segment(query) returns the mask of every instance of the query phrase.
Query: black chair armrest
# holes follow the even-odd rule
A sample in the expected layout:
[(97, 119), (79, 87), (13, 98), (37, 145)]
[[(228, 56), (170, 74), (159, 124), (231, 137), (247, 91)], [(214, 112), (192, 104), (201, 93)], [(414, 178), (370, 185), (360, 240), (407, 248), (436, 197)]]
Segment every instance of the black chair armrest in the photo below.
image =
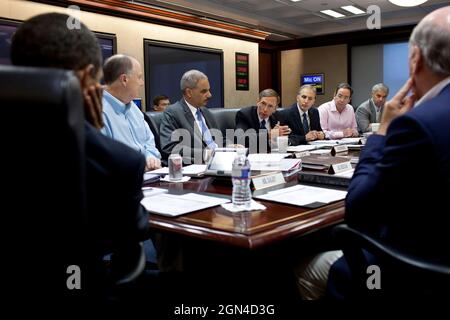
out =
[(126, 285), (132, 282), (138, 278), (140, 274), (144, 271), (146, 264), (146, 259), (145, 250), (142, 241), (134, 245), (113, 254), (111, 260), (112, 271), (113, 277), (113, 283), (117, 286), (121, 286)]

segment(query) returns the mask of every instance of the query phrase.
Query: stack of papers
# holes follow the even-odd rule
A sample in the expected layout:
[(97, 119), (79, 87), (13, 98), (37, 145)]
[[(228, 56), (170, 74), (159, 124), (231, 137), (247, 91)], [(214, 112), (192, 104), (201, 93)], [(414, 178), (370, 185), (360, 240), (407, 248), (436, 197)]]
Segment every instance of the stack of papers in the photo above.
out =
[(153, 196), (143, 198), (141, 202), (145, 209), (153, 213), (169, 216), (173, 217), (203, 209), (216, 206), (230, 201), (229, 199), (209, 196), (201, 195), (193, 193), (189, 193), (181, 195), (177, 195), (164, 193), (160, 193)]
[[(197, 165), (193, 164), (182, 168), (182, 171), (183, 175), (196, 177), (201, 176), (206, 172), (206, 165)], [(162, 167), (164, 168), (157, 169), (149, 172), (150, 174), (161, 175), (168, 175), (169, 173), (169, 168), (167, 167)]]
[(336, 201), (345, 199), (347, 193), (346, 191), (342, 191), (324, 188), (314, 187), (302, 185), (296, 185), (296, 186), (268, 192), (268, 193), (255, 197), (255, 198), (289, 204), (300, 206), (306, 206), (313, 203), (318, 203), (327, 204)]
[(288, 153), (272, 153), (270, 154), (250, 154), (248, 157), (252, 171), (288, 171), (293, 170), (299, 167), (301, 160), (299, 159), (283, 159), (292, 155)]
[(361, 138), (357, 137), (355, 138), (344, 138), (337, 140), (317, 140), (308, 142), (308, 144), (318, 146), (330, 146), (348, 144), (360, 144), (361, 142)]

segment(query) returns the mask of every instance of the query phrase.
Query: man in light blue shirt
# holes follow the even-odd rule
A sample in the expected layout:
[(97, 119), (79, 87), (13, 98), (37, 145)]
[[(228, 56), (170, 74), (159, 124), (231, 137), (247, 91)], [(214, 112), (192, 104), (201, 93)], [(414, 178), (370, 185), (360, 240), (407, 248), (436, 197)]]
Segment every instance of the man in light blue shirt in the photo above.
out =
[(160, 153), (156, 147), (154, 137), (140, 110), (132, 100), (139, 96), (139, 92), (144, 83), (141, 66), (137, 60), (131, 57), (124, 55), (114, 55), (107, 60), (104, 65), (104, 78), (106, 85), (102, 98), (103, 108), (104, 127), (102, 133), (131, 147), (141, 152), (146, 158), (146, 170), (152, 170), (160, 167)]

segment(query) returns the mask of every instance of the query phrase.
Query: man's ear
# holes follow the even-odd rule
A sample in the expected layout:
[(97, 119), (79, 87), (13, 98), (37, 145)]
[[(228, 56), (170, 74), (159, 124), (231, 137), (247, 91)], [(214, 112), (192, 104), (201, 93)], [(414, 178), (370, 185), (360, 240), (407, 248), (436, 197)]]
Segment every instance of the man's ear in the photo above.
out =
[(410, 68), (411, 76), (415, 75), (418, 72), (422, 69), (423, 65), (423, 58), (422, 53), (419, 47), (415, 45), (412, 48), (412, 50), (410, 60)]
[(190, 88), (186, 88), (185, 91), (186, 96), (189, 98), (193, 97), (192, 96), (192, 92)]

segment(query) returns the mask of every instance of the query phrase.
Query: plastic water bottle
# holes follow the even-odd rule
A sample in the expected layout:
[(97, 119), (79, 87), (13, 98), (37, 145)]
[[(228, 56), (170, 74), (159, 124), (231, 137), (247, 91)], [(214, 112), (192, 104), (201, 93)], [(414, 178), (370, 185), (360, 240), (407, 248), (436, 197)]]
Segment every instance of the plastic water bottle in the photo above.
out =
[(250, 164), (246, 156), (246, 149), (244, 148), (237, 149), (237, 154), (233, 162), (232, 169), (232, 181), (233, 185), (232, 196), (232, 200), (233, 206), (242, 209), (249, 208), (251, 204), (250, 176)]

